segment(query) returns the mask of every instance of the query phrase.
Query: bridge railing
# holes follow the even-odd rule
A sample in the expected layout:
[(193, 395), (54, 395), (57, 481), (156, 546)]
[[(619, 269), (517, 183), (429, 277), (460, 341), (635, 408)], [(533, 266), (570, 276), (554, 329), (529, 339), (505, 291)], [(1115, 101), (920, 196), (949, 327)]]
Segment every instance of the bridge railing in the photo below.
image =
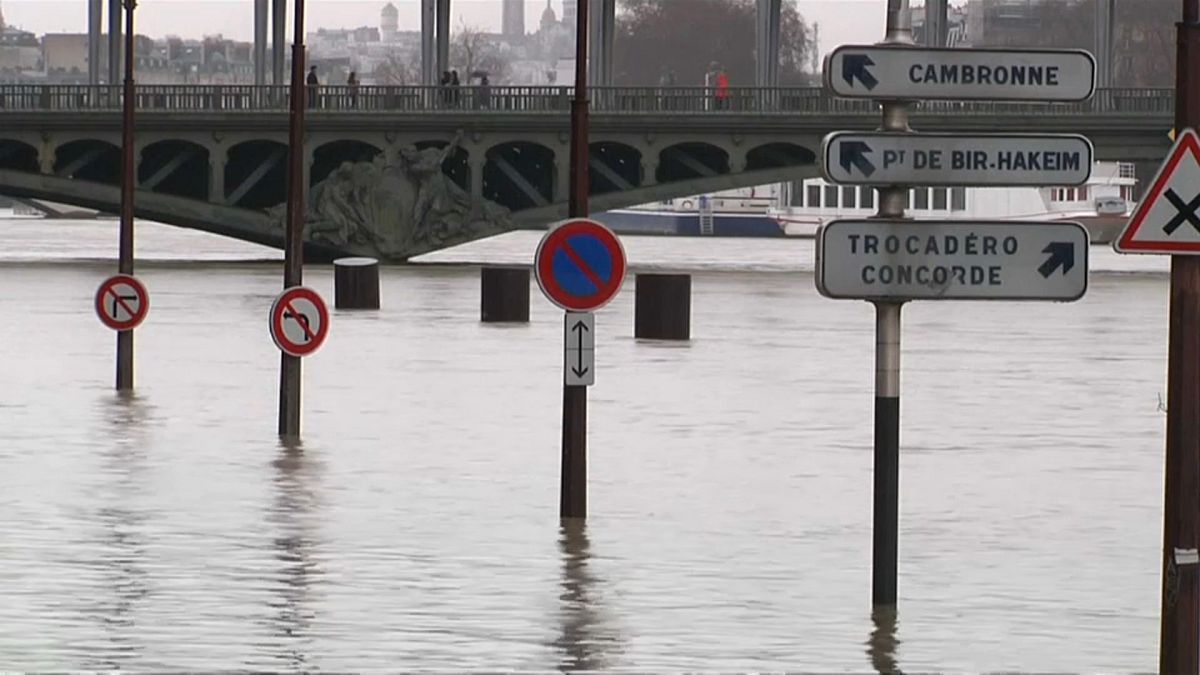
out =
[[(649, 114), (860, 115), (875, 114), (875, 102), (834, 98), (818, 87), (729, 88), (722, 93), (707, 87), (599, 87), (589, 90), (592, 112), (607, 114)], [(499, 114), (568, 113), (573, 91), (571, 87), (535, 86), (455, 87), (395, 86), (321, 86), (309, 92), (307, 104), (312, 113), (494, 113)], [(1172, 89), (1123, 88), (1098, 90), (1089, 101), (1063, 104), (951, 101), (925, 101), (914, 105), (917, 113), (969, 115), (1171, 115), (1174, 97)], [(221, 85), (144, 85), (136, 87), (136, 108), (149, 112), (286, 112), (291, 104), (287, 86)], [(121, 110), (124, 95), (120, 86), (0, 84), (0, 112), (96, 112)]]

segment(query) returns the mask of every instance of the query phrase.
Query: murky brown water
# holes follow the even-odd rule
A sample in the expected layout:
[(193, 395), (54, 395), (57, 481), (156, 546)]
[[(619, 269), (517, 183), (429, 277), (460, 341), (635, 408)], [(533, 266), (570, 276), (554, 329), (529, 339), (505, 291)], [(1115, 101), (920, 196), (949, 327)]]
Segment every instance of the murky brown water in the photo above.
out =
[[(0, 254), (0, 346), (0, 667), (15, 669), (462, 669), (949, 670), (1130, 671), (1156, 668), (1162, 468), (1166, 294), (1165, 261), (1093, 252), (1095, 267), (1143, 273), (1094, 273), (1087, 298), (1075, 304), (923, 303), (905, 308), (900, 607), (894, 621), (869, 613), (873, 313), (866, 303), (825, 301), (813, 289), (811, 241), (627, 240), (633, 265), (694, 269), (693, 342), (683, 346), (632, 340), (632, 285), (597, 318), (598, 384), (590, 392), (591, 517), (585, 530), (561, 532), (557, 520), (561, 314), (535, 293), (529, 326), (495, 327), (478, 323), (478, 272), (473, 266), (392, 268), (384, 271), (382, 312), (335, 314), (330, 340), (306, 365), (303, 447), (281, 447), (275, 436), (278, 354), (266, 332), (266, 311), (281, 282), (277, 263), (228, 262), (276, 254), (154, 226), (140, 228), (139, 252), (150, 259), (202, 258), (210, 263), (145, 263), (138, 271), (153, 295), (150, 317), (137, 334), (138, 394), (123, 400), (110, 391), (115, 340), (89, 310), (95, 286), (114, 266), (80, 259), (112, 256), (113, 224), (0, 222), (10, 253)], [(429, 257), (441, 261), (528, 261), (538, 235), (521, 233)], [(329, 268), (312, 267), (306, 281), (331, 297)]]

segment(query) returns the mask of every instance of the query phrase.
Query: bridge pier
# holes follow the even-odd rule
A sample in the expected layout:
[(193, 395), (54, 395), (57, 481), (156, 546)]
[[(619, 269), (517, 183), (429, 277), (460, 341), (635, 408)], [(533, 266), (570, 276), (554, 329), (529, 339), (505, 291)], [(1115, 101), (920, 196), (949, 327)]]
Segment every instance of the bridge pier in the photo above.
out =
[(100, 84), (101, 78), (103, 19), (103, 0), (88, 0), (88, 83), (94, 86)]
[(254, 84), (260, 86), (266, 84), (267, 62), (267, 45), (269, 0), (254, 0), (254, 50), (253, 54), (254, 64)]
[(611, 86), (613, 78), (613, 48), (615, 37), (615, 22), (616, 0), (591, 0), (589, 4), (589, 21), (588, 68), (589, 86)]
[(272, 27), (272, 65), (273, 85), (281, 86), (289, 84), (289, 79), (285, 71), (287, 46), (286, 31), (286, 24), (287, 0), (273, 0), (271, 21)]
[(946, 47), (948, 40), (948, 0), (926, 0), (925, 9), (925, 45), (932, 47)]
[(1113, 21), (1115, 0), (1096, 0), (1095, 41), (1095, 56), (1097, 63), (1097, 78), (1096, 87), (1101, 88), (1108, 88), (1113, 86), (1113, 54), (1114, 42)]
[(209, 187), (209, 201), (214, 204), (225, 205), (225, 173), (226, 159), (224, 151), (220, 151), (220, 156), (211, 157), (209, 162), (210, 166)]
[(109, 0), (108, 5), (108, 85), (116, 85), (121, 82), (122, 66), (121, 56), (122, 52), (122, 5), (121, 0)]
[[(436, 27), (437, 66), (438, 77), (443, 72), (451, 70), (449, 52), (451, 32), (450, 9), (450, 0), (436, 0), (437, 4)], [(464, 82), (470, 75), (466, 73), (460, 73), (460, 80)]]
[(426, 86), (432, 86), (438, 83), (438, 75), (435, 62), (436, 56), (435, 42), (436, 22), (436, 0), (421, 0), (421, 62), (422, 84)]
[(483, 195), (483, 174), (486, 163), (486, 157), (483, 150), (473, 150), (468, 156), (468, 164), (470, 172), (469, 189), (470, 196), (481, 198)]
[(781, 0), (757, 0), (756, 27), (756, 86), (765, 87), (773, 87), (778, 85), (778, 69), (780, 45), (780, 30), (782, 6)]

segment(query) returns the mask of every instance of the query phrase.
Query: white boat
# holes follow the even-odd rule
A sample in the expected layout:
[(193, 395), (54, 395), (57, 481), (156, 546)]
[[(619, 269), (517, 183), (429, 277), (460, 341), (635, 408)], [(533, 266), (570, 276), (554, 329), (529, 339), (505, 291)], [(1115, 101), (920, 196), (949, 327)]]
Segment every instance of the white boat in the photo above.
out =
[[(600, 213), (592, 216), (620, 233), (698, 236), (814, 236), (820, 225), (836, 218), (864, 218), (876, 214), (876, 194), (874, 188), (832, 185), (819, 178), (693, 196)], [(907, 215), (924, 220), (966, 219), (971, 220), (1073, 221), (1086, 225), (1096, 242), (1108, 242), (1119, 233), (1134, 207), (1133, 198), (1137, 182), (1132, 163), (1096, 162), (1087, 185), (1076, 187), (1019, 188), (911, 188)]]

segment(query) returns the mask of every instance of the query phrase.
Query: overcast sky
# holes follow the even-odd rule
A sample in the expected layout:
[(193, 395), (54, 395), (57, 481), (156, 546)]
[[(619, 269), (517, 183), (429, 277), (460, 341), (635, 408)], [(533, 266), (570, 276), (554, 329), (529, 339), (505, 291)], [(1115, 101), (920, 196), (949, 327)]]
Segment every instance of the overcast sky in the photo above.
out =
[[(138, 32), (156, 37), (171, 34), (189, 37), (216, 34), (243, 40), (251, 40), (253, 28), (253, 0), (139, 0), (136, 16)], [(839, 44), (850, 42), (874, 42), (882, 37), (886, 0), (795, 0), (805, 19), (821, 23), (820, 45), (823, 53)], [(36, 33), (86, 31), (86, 0), (0, 0), (0, 7), (8, 23)], [(307, 0), (306, 28), (344, 28), (378, 26), (380, 11), (387, 0)], [(501, 13), (501, 0), (452, 0), (452, 23), (457, 28), (461, 20), (486, 30), (499, 30)], [(399, 10), (402, 30), (419, 30), (419, 0), (392, 0)], [(526, 27), (535, 29), (547, 0), (527, 0)], [(561, 12), (561, 0), (550, 0), (557, 14)]]

